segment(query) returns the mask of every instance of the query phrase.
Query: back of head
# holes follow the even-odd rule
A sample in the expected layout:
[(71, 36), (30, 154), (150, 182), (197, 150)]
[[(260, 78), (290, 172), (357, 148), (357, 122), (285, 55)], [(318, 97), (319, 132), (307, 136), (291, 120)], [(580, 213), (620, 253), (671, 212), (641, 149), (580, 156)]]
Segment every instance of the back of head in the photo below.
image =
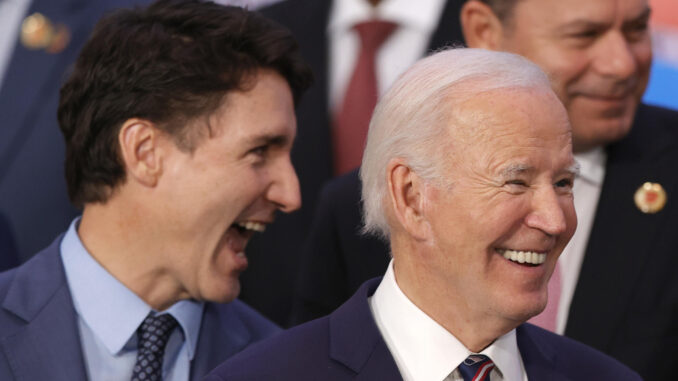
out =
[(429, 181), (443, 182), (442, 169), (446, 152), (441, 140), (450, 129), (455, 130), (450, 117), (456, 106), (480, 93), (502, 88), (541, 88), (551, 92), (549, 80), (539, 67), (522, 57), (511, 53), (497, 52), (480, 49), (454, 48), (437, 52), (419, 61), (404, 73), (399, 78), (381, 99), (375, 109), (371, 122), (360, 174), (363, 185), (363, 194), (365, 232), (388, 238), (390, 232), (385, 199), (388, 194), (386, 172), (388, 162), (395, 158), (401, 158), (421, 177)]
[(301, 59), (296, 42), (288, 30), (257, 13), (236, 7), (229, 7), (196, 0), (161, 0), (145, 8), (117, 10), (100, 21), (82, 51), (68, 80), (62, 88), (58, 116), (66, 144), (66, 176), (71, 200), (78, 208), (87, 203), (107, 201), (114, 188), (125, 181), (125, 172), (119, 153), (117, 137), (121, 124), (132, 117), (149, 120), (172, 136), (181, 149), (193, 151), (202, 133), (184, 128), (194, 119), (209, 116), (229, 92), (248, 90), (258, 71), (263, 69), (274, 70), (288, 82), (296, 101), (311, 82), (311, 71)]

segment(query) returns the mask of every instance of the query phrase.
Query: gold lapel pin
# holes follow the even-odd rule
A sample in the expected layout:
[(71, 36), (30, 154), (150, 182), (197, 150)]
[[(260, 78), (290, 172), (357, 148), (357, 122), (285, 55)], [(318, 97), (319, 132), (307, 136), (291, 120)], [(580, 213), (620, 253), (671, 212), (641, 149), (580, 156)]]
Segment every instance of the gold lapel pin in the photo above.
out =
[(639, 210), (644, 213), (651, 214), (661, 211), (665, 205), (667, 200), (667, 196), (665, 191), (661, 185), (657, 183), (646, 182), (635, 192), (634, 199), (635, 203)]
[(67, 46), (70, 39), (70, 31), (66, 26), (61, 24), (53, 25), (44, 15), (36, 12), (25, 18), (22, 24), (20, 38), (22, 43), (26, 48), (34, 50), (42, 49), (49, 53), (59, 53)]

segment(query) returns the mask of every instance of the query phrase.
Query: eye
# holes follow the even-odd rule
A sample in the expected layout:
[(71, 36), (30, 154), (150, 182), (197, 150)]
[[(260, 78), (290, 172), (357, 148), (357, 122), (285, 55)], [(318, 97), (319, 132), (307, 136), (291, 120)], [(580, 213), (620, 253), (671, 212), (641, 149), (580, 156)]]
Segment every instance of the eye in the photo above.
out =
[(266, 160), (270, 147), (267, 143), (266, 145), (262, 145), (255, 147), (251, 149), (247, 152), (247, 156), (249, 156), (253, 158), (255, 164), (258, 164)]
[(555, 183), (554, 186), (556, 189), (567, 192), (571, 192), (573, 187), (573, 182), (574, 182), (573, 178), (563, 178)]
[(513, 180), (509, 180), (505, 183), (508, 185), (523, 186), (527, 186), (527, 184), (524, 180), (518, 179), (511, 179)]
[(632, 24), (625, 28), (624, 29), (624, 33), (627, 40), (633, 42), (642, 40), (647, 34), (649, 28), (649, 24), (647, 20), (643, 21), (640, 21)]

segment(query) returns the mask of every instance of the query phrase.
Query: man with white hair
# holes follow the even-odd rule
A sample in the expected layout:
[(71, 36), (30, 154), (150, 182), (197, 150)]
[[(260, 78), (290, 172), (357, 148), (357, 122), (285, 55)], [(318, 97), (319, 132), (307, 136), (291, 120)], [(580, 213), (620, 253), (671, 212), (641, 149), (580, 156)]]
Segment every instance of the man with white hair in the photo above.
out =
[(383, 279), (369, 280), (351, 299), (331, 315), (300, 326), (246, 350), (213, 371), (208, 380), (280, 379), (481, 380), (571, 379), (624, 380), (640, 378), (616, 360), (572, 340), (525, 323), (543, 310), (547, 301), (547, 284), (558, 258), (577, 227), (571, 189), (577, 168), (572, 155), (571, 131), (566, 111), (551, 88), (548, 78), (538, 67), (517, 55), (472, 49), (445, 50), (420, 61), (399, 78), (378, 104), (372, 119), (361, 170), (366, 230), (388, 238), (394, 256)]

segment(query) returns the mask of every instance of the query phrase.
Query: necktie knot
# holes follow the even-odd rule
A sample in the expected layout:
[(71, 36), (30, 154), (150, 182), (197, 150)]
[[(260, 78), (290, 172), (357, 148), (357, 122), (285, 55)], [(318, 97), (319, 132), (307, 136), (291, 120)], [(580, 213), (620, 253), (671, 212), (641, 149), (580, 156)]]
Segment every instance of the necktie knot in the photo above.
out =
[(371, 20), (373, 21), (362, 22), (354, 25), (354, 28), (359, 34), (363, 49), (373, 54), (380, 47), (396, 28), (397, 24), (388, 21), (378, 20)]
[(490, 358), (484, 355), (476, 354), (472, 354), (465, 359), (457, 368), (462, 376), (464, 381), (490, 381), (490, 373), (494, 367), (494, 364)]
[(144, 320), (137, 331), (138, 345), (137, 359), (133, 371), (131, 380), (134, 381), (140, 380), (159, 381), (162, 379), (162, 364), (164, 356), (165, 347), (172, 332), (178, 323), (170, 314), (163, 314), (154, 316), (149, 314)]

